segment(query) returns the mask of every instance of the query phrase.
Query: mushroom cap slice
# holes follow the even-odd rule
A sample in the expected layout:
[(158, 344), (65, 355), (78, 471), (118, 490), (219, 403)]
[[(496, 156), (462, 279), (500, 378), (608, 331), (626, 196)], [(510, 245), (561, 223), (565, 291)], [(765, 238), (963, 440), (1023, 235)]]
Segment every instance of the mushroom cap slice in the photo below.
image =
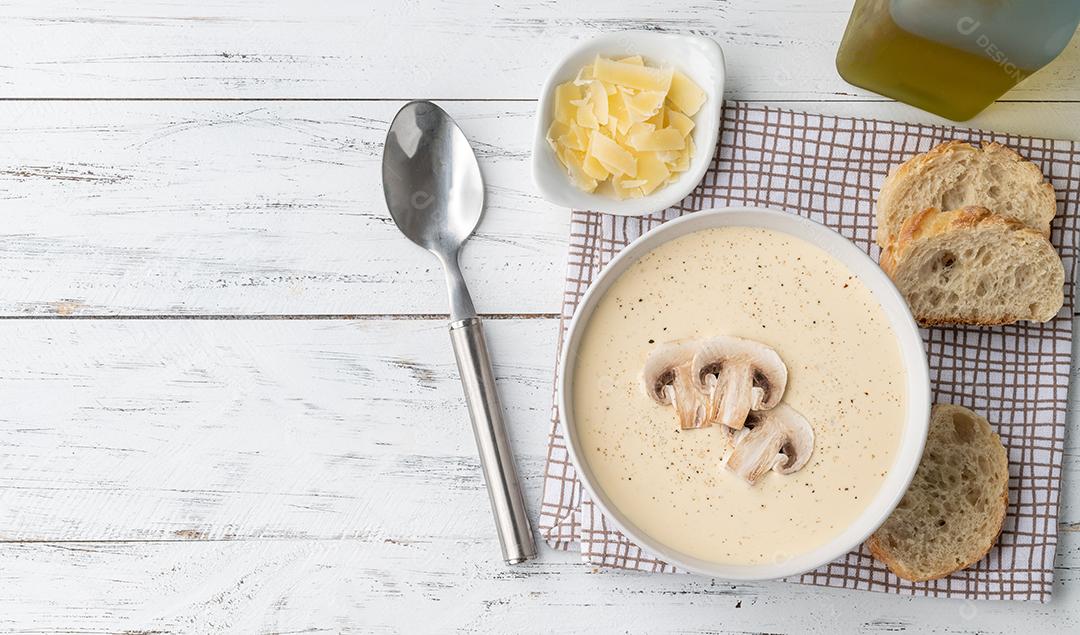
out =
[(691, 373), (696, 386), (707, 395), (707, 420), (735, 429), (742, 428), (749, 412), (773, 408), (779, 403), (786, 388), (787, 378), (787, 368), (775, 350), (759, 342), (731, 336), (721, 336), (704, 340), (699, 343), (691, 365)]
[(726, 467), (752, 485), (771, 470), (781, 474), (791, 474), (801, 469), (809, 461), (814, 445), (814, 432), (808, 421), (796, 410), (785, 404), (780, 404), (771, 409), (751, 413), (744, 430), (737, 435), (733, 450), (726, 461)]
[(675, 408), (682, 430), (706, 427), (709, 423), (704, 395), (697, 389), (691, 375), (691, 364), (697, 345), (692, 341), (674, 341), (658, 345), (647, 357), (641, 376), (642, 388), (649, 397), (660, 405), (670, 405)]

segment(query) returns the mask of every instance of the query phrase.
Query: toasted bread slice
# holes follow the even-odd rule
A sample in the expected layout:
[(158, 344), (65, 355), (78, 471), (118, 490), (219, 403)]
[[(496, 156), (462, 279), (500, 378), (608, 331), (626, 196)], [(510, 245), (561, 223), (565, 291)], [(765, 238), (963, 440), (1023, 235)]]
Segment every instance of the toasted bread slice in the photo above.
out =
[(897, 236), (903, 223), (912, 216), (930, 207), (946, 210), (970, 206), (986, 207), (997, 214), (1024, 224), (1045, 237), (1049, 237), (1049, 226), (1056, 212), (1055, 192), (1038, 167), (1009, 148), (996, 143), (985, 144), (981, 149), (960, 141), (952, 141), (940, 145), (926, 153), (917, 155), (893, 170), (882, 185), (877, 202), (877, 242), (883, 247), (888, 246)]
[(866, 543), (874, 557), (884, 562), (893, 573), (906, 580), (921, 581), (939, 578), (968, 567), (985, 557), (998, 538), (1004, 523), (1008, 500), (1008, 464), (1005, 448), (986, 420), (966, 408), (948, 404), (937, 404), (932, 407), (928, 438), (920, 465), (908, 490), (894, 512)]
[(1019, 320), (1049, 321), (1059, 312), (1063, 304), (1064, 269), (1060, 258), (1052, 245), (1041, 233), (979, 207), (944, 212), (932, 208), (906, 219), (895, 242), (882, 253), (881, 265), (905, 297), (916, 319), (925, 326), (955, 323), (990, 325), (1013, 323)]

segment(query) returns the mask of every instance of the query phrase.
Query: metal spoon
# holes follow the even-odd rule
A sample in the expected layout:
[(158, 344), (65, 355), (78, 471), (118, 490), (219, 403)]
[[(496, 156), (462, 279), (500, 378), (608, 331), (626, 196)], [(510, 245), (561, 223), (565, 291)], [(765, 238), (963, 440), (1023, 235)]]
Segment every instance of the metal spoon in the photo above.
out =
[(406, 104), (393, 119), (385, 141), (382, 168), (385, 200), (395, 224), (410, 240), (437, 256), (445, 269), (450, 300), (450, 333), (505, 561), (513, 565), (535, 557), (536, 549), (523, 501), (519, 481), (502, 416), (502, 410), (482, 328), (459, 267), (459, 250), (481, 219), (484, 201), (484, 186), (477, 159), (466, 138), (451, 117), (432, 102), (416, 101)]

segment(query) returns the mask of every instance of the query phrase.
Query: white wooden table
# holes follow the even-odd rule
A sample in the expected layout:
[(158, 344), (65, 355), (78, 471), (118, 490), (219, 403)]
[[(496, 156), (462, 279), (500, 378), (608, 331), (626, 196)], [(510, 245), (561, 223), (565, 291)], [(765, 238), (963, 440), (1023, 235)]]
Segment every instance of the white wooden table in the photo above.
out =
[[(723, 43), (729, 64), (728, 97), (815, 111), (934, 122), (936, 118), (848, 86), (834, 72), (833, 59), (851, 1), (732, 0), (712, 2), (411, 0), (400, 2), (113, 2), (96, 9), (82, 2), (16, 0), (0, 5), (0, 463), (0, 631), (116, 631), (606, 632), (623, 631), (845, 632), (850, 631), (1044, 632), (1080, 628), (1080, 431), (1074, 423), (1068, 442), (1055, 601), (1048, 605), (915, 599), (778, 584), (730, 584), (701, 577), (596, 573), (572, 555), (543, 548), (540, 560), (511, 569), (501, 563), (445, 328), (446, 301), (438, 263), (397, 235), (384, 210), (378, 168), (385, 128), (404, 99), (432, 97), (457, 118), (477, 149), (488, 182), (488, 211), (463, 264), (488, 328), (516, 449), (534, 519), (541, 483), (569, 213), (539, 200), (527, 175), (534, 100), (545, 71), (575, 41), (606, 31), (632, 28), (703, 33)], [(977, 126), (1038, 135), (1080, 138), (1080, 38), (1061, 58), (972, 122)]]

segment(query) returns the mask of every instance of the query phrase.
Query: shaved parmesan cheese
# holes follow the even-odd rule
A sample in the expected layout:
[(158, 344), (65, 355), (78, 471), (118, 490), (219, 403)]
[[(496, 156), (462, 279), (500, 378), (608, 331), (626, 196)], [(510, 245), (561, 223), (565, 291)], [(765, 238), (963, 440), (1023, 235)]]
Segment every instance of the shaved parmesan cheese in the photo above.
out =
[(557, 121), (553, 121), (549, 127), (547, 134), (547, 141), (554, 151), (558, 152), (559, 146), (559, 140), (563, 135), (567, 133), (569, 129), (567, 125)]
[(652, 152), (643, 153), (638, 156), (638, 180), (645, 181), (640, 186), (644, 195), (648, 195), (661, 185), (665, 184), (671, 173), (665, 164)]
[(673, 110), (666, 110), (667, 122), (670, 126), (678, 130), (684, 137), (689, 135), (695, 125), (692, 119), (680, 112)]
[(588, 92), (589, 98), (588, 100), (597, 123), (602, 126), (608, 124), (608, 115), (609, 111), (608, 104), (608, 94), (606, 88), (601, 82), (595, 80), (590, 83)]
[(581, 91), (572, 83), (565, 83), (560, 85), (556, 88), (555, 99), (555, 120), (561, 123), (568, 124), (574, 119), (574, 113), (576, 109), (572, 102), (581, 99)]
[(608, 102), (609, 124), (614, 123), (616, 130), (621, 134), (625, 134), (633, 122), (630, 119), (625, 101), (625, 97), (623, 93), (617, 91), (608, 97)]
[(653, 116), (660, 110), (664, 103), (665, 97), (665, 93), (658, 91), (645, 91), (628, 98), (627, 106), (631, 110), (642, 116), (642, 120), (647, 119)]
[(659, 151), (680, 150), (685, 147), (685, 138), (677, 129), (668, 127), (658, 130), (642, 131), (634, 135), (632, 130), (629, 139), (629, 145), (635, 150), (642, 152), (652, 152)]
[(595, 79), (593, 66), (589, 65), (584, 67), (581, 69), (573, 82), (574, 85), (579, 86), (586, 86)]
[(591, 153), (587, 153), (584, 158), (582, 166), (583, 171), (591, 177), (601, 182), (611, 176), (611, 172)]
[(574, 79), (555, 87), (553, 120), (548, 127), (547, 140), (574, 185), (582, 190), (620, 199), (646, 197), (658, 188), (676, 181), (680, 173), (688, 169), (695, 150), (691, 134), (695, 126), (693, 117), (705, 101), (705, 93), (685, 75), (675, 70), (648, 66), (642, 55), (635, 55), (614, 60), (600, 57), (581, 70)]
[(573, 151), (574, 150), (565, 149), (560, 155), (564, 164), (568, 166), (568, 173), (573, 184), (580, 189), (589, 192), (593, 191), (598, 185), (598, 181), (586, 174), (581, 166), (584, 161), (584, 154)]
[(571, 123), (564, 134), (557, 137), (559, 144), (570, 149), (581, 152), (586, 152), (588, 145), (588, 132), (584, 129), (575, 123)]
[(620, 176), (614, 176), (611, 181), (611, 186), (612, 192), (617, 199), (621, 200), (629, 198), (640, 198), (644, 195), (641, 190), (640, 186), (634, 187), (627, 185), (628, 182), (633, 183), (633, 179), (627, 180)]
[(592, 107), (591, 99), (584, 104), (578, 107), (576, 114), (576, 123), (580, 126), (587, 128), (594, 129), (599, 127), (599, 123)]
[(651, 125), (656, 129), (665, 127), (665, 114), (667, 110), (666, 108), (661, 108), (655, 112), (652, 116), (645, 120), (645, 122)]
[(662, 92), (666, 94), (671, 86), (673, 69), (662, 69), (636, 65), (598, 57), (594, 65), (594, 72), (596, 79), (641, 90)]
[(689, 167), (690, 159), (694, 152), (694, 144), (692, 136), (686, 138), (687, 145), (686, 150), (680, 154), (678, 159), (674, 163), (669, 164), (672, 171), (679, 172), (687, 170)]
[(678, 151), (657, 151), (653, 153), (666, 164), (672, 164), (679, 160), (684, 151), (680, 150)]
[(656, 128), (653, 124), (645, 122), (639, 122), (631, 125), (626, 134), (628, 143), (632, 137), (646, 135), (653, 132)]
[(706, 96), (703, 90), (681, 72), (675, 71), (671, 80), (668, 98), (679, 110), (689, 116), (695, 115), (706, 100)]
[(636, 175), (636, 161), (635, 156), (618, 144), (598, 131), (594, 131), (590, 138), (589, 153), (593, 156), (611, 172), (632, 177)]

